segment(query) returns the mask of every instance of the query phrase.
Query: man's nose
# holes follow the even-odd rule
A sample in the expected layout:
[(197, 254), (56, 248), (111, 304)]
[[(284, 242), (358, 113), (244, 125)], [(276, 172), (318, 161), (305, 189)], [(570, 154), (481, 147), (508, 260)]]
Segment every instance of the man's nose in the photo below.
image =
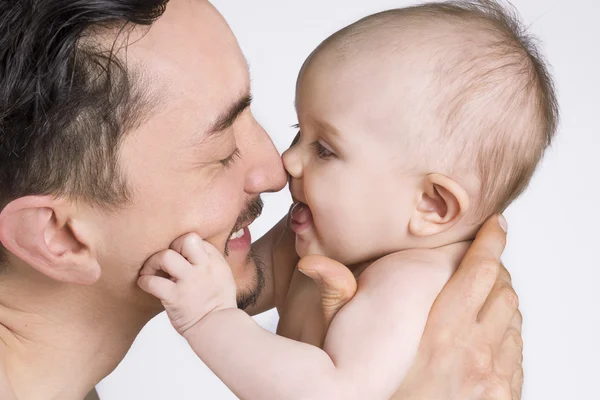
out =
[(247, 146), (245, 159), (250, 167), (246, 174), (245, 183), (245, 192), (252, 194), (259, 194), (265, 192), (276, 192), (282, 190), (285, 186), (287, 182), (287, 177), (279, 154), (270, 138), (261, 126), (256, 123), (257, 127), (249, 146)]

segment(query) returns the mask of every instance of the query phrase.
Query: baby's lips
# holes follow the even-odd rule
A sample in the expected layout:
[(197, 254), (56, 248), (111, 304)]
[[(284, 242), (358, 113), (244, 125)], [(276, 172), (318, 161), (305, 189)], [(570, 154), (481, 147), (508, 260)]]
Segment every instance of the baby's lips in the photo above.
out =
[(312, 218), (312, 214), (309, 207), (305, 203), (297, 202), (292, 208), (291, 213), (290, 211), (291, 218), (293, 222), (300, 225), (309, 222)]

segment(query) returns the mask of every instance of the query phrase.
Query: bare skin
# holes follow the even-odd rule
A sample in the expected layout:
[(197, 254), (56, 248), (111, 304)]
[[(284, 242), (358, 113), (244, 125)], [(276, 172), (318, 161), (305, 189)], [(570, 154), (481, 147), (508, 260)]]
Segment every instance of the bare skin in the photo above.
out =
[[(97, 382), (113, 370), (126, 353), (142, 326), (162, 309), (160, 302), (140, 290), (136, 283), (142, 263), (154, 253), (168, 247), (174, 238), (192, 230), (222, 251), (249, 199), (255, 198), (261, 193), (283, 189), (286, 178), (278, 154), (264, 131), (247, 109), (234, 120), (230, 130), (208, 142), (201, 140), (206, 129), (248, 93), (249, 83), (245, 61), (229, 28), (213, 7), (206, 1), (171, 0), (164, 16), (128, 48), (129, 60), (145, 67), (162, 99), (160, 111), (139, 126), (139, 130), (128, 135), (122, 148), (121, 165), (137, 195), (133, 206), (109, 215), (81, 202), (41, 195), (16, 199), (0, 212), (0, 240), (12, 258), (0, 284), (0, 357), (0, 398), (81, 400)], [(504, 376), (478, 374), (479, 357), (471, 349), (457, 348), (449, 338), (471, 338), (474, 323), (461, 300), (478, 294), (478, 310), (490, 294), (492, 300), (511, 292), (504, 282), (499, 290), (492, 290), (499, 266), (499, 234), (488, 230), (481, 234), (479, 256), (462, 266), (470, 273), (451, 281), (434, 306), (415, 365), (404, 388), (407, 398), (430, 392), (431, 373), (436, 375), (439, 399), (458, 398), (452, 390), (460, 388), (459, 394), (481, 392), (481, 385), (504, 380)], [(323, 294), (324, 316), (332, 316), (354, 293), (356, 282), (344, 275), (347, 270), (321, 262), (306, 271), (317, 278)], [(266, 256), (268, 287), (250, 313), (273, 307), (285, 294), (293, 269), (275, 272)], [(246, 290), (255, 277), (255, 269), (247, 261), (247, 249), (229, 252), (228, 262), (240, 290)], [(496, 363), (520, 355), (520, 348), (508, 346), (487, 355)], [(227, 170), (219, 162), (231, 155), (236, 144), (244, 155)], [(482, 323), (503, 335), (508, 328), (492, 315)], [(260, 253), (272, 252), (275, 234), (258, 243)], [(474, 280), (469, 277), (485, 263), (489, 275)], [(484, 348), (497, 349), (496, 343), (484, 336), (477, 338)], [(500, 299), (499, 308), (514, 314), (514, 303)], [(210, 160), (210, 168), (202, 168), (197, 160)], [(439, 326), (447, 327), (445, 337), (438, 337)], [(466, 365), (465, 370), (453, 370), (453, 365)], [(447, 323), (441, 317), (454, 315)], [(196, 96), (208, 92), (212, 96)]]
[[(278, 310), (281, 317), (277, 330), (278, 334), (288, 338), (317, 346), (323, 348), (329, 326), (325, 322), (319, 288), (311, 278), (301, 272), (305, 265), (301, 265), (294, 273), (287, 295), (285, 303)], [(434, 273), (427, 277), (429, 284), (433, 285), (431, 303), (424, 306), (427, 311), (449, 278), (458, 266), (471, 242), (464, 242), (434, 250), (426, 256), (431, 259), (432, 265), (439, 274)], [(361, 265), (348, 267), (359, 284), (359, 287), (367, 283), (360, 284), (362, 274), (374, 263), (370, 262)], [(400, 258), (423, 257), (423, 251), (406, 251), (402, 255), (394, 254), (386, 257), (395, 258), (400, 265)], [(303, 264), (312, 261), (304, 259)], [(412, 308), (417, 306), (413, 303)]]
[[(236, 309), (228, 288), (227, 264), (213, 247), (194, 235), (187, 235), (174, 242), (171, 248), (181, 255), (178, 260), (167, 260), (159, 253), (149, 260), (142, 271), (140, 286), (161, 299), (174, 326), (188, 341), (194, 350), (213, 371), (242, 399), (252, 399), (272, 395), (282, 399), (339, 397), (350, 398), (362, 398), (368, 393), (380, 399), (391, 381), (378, 376), (374, 381), (372, 374), (367, 386), (349, 377), (343, 377), (348, 363), (364, 368), (363, 362), (355, 362), (364, 351), (358, 348), (349, 360), (344, 363), (344, 347), (358, 345), (364, 338), (348, 334), (361, 326), (356, 311), (366, 299), (359, 294), (333, 320), (326, 337), (323, 355), (315, 347), (273, 335), (259, 327), (243, 313)], [(502, 287), (501, 297), (493, 293), (490, 304), (484, 305), (485, 298), (479, 298), (484, 290), (465, 287), (464, 282), (451, 281), (447, 284), (465, 290), (460, 297), (467, 296), (475, 305), (462, 306), (465, 316), (459, 329), (470, 327), (469, 334), (479, 341), (490, 336), (491, 328), (498, 328), (498, 314), (502, 315), (502, 330), (510, 333), (491, 336), (495, 343), (478, 348), (477, 342), (467, 341), (461, 349), (438, 357), (460, 357), (472, 362), (485, 356), (492, 359), (492, 355), (484, 352), (512, 349), (510, 357), (498, 357), (498, 364), (481, 366), (475, 363), (474, 372), (467, 369), (466, 373), (476, 373), (486, 377), (466, 389), (462, 386), (456, 389), (461, 398), (485, 398), (503, 393), (509, 397), (514, 384), (518, 388), (520, 384), (516, 370), (520, 369), (519, 343), (514, 340), (519, 318), (515, 297), (506, 297), (506, 286)], [(501, 242), (496, 251), (498, 258), (504, 246), (504, 233), (496, 218), (492, 218), (483, 228), (479, 238), (467, 253), (455, 276), (482, 281), (492, 287), (497, 274), (498, 259), (487, 262), (481, 270), (468, 264), (480, 261), (488, 249), (481, 246), (486, 234), (495, 231)], [(429, 391), (428, 385), (421, 387), (411, 379), (414, 369), (421, 368), (422, 357), (417, 356), (412, 368), (405, 358), (397, 359), (406, 369), (398, 379), (398, 388), (385, 397), (404, 398)], [(288, 332), (316, 342), (328, 323), (322, 315), (315, 315), (317, 330), (292, 329)], [(303, 265), (308, 275), (313, 275), (329, 262), (319, 259)], [(434, 335), (436, 340), (452, 338), (449, 331), (439, 330), (434, 334), (426, 329), (423, 338)], [(384, 308), (372, 308), (370, 302), (374, 292), (366, 298), (369, 313), (377, 309), (383, 320), (389, 317)], [(367, 353), (376, 358), (375, 365), (384, 365), (389, 355)], [(387, 348), (391, 353), (404, 357), (407, 347)], [(305, 297), (314, 304), (315, 297), (308, 296), (301, 285), (300, 292), (289, 293)], [(335, 373), (327, 366), (329, 357), (336, 361), (333, 367), (342, 369)], [(341, 327), (348, 327), (349, 321), (358, 321), (358, 325), (346, 332)], [(154, 275), (158, 270), (170, 274), (170, 280)], [(369, 293), (370, 282), (365, 281), (361, 291)], [(305, 310), (298, 307), (300, 318), (306, 317)], [(376, 283), (377, 271), (368, 278)], [(446, 396), (446, 392), (436, 392), (435, 397)], [(198, 290), (202, 282), (212, 283)], [(449, 316), (445, 313), (438, 317), (448, 320)], [(435, 315), (439, 313), (434, 305), (431, 312)], [(342, 281), (349, 282), (354, 278), (345, 277)], [(320, 314), (315, 307), (309, 313)], [(273, 376), (267, 383), (263, 376)], [(388, 279), (391, 269), (384, 270)], [(449, 383), (447, 389), (454, 387), (455, 383)], [(314, 384), (306, 386), (305, 379)], [(377, 270), (373, 264), (370, 271)], [(440, 322), (433, 319), (434, 326)], [(422, 271), (423, 263), (417, 270)], [(487, 321), (492, 314), (494, 319)]]
[[(522, 354), (523, 346), (521, 337), (522, 317), (518, 309), (518, 297), (512, 288), (510, 275), (499, 259), (506, 243), (506, 221), (501, 218), (502, 227), (491, 220), (484, 225), (458, 268), (432, 306), (416, 357), (407, 377), (394, 396), (393, 400), (452, 399), (486, 400), (490, 399), (521, 400), (523, 382)], [(315, 282), (320, 295), (323, 319), (322, 323), (315, 321), (315, 334), (309, 339), (317, 342), (319, 333), (322, 341), (335, 315), (353, 296), (357, 289), (355, 275), (346, 267), (328, 258), (319, 256), (309, 256), (302, 259), (297, 268)], [(314, 291), (314, 286), (307, 283), (305, 290)], [(293, 242), (288, 238), (287, 246), (293, 246)], [(463, 369), (456, 369), (455, 365), (464, 365)], [(280, 239), (285, 243), (285, 234)], [(481, 363), (482, 359), (490, 362)]]

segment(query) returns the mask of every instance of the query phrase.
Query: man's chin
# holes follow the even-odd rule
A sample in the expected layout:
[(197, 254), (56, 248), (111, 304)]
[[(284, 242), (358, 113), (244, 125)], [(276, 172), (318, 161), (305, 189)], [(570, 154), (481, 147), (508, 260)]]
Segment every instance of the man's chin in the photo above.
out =
[(232, 270), (237, 286), (237, 298), (238, 308), (245, 309), (256, 304), (264, 287), (265, 283), (264, 265), (260, 259), (255, 255), (252, 247), (248, 252), (230, 251), (226, 258)]

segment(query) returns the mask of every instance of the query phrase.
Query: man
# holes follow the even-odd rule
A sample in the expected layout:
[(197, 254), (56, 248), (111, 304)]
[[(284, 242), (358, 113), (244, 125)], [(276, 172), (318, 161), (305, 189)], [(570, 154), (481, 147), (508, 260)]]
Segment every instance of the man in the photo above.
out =
[[(270, 256), (273, 246), (286, 245), (285, 221), (276, 227), (251, 250), (247, 227), (260, 213), (259, 194), (283, 189), (287, 179), (274, 146), (250, 113), (250, 92), (247, 66), (233, 34), (219, 13), (205, 0), (61, 0), (18, 0), (0, 3), (0, 240), (4, 246), (0, 284), (0, 397), (4, 399), (81, 399), (121, 361), (141, 327), (162, 310), (159, 302), (137, 287), (138, 272), (147, 258), (188, 232), (195, 232), (226, 253), (238, 285), (238, 303), (252, 314), (275, 306), (278, 288), (292, 271), (278, 271)], [(406, 399), (509, 398), (517, 398), (520, 388), (520, 319), (510, 281), (498, 263), (506, 235), (500, 220), (490, 220), (459, 270), (432, 310), (416, 362), (402, 389)], [(352, 282), (338, 265), (318, 259), (312, 273), (322, 289), (326, 317), (330, 318), (353, 293)]]

